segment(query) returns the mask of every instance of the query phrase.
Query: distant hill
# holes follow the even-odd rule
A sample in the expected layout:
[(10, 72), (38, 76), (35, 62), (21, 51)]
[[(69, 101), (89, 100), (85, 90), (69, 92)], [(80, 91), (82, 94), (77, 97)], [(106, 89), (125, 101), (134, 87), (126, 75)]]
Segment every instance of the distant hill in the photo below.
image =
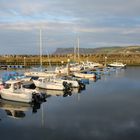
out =
[[(110, 53), (108, 54), (113, 53), (140, 53), (140, 46), (133, 46), (119, 47), (115, 46), (117, 47), (110, 47), (94, 48), (80, 48), (79, 51), (81, 54), (86, 54), (101, 53)], [(56, 54), (70, 54), (74, 53), (74, 48), (57, 48), (55, 52), (53, 53)]]

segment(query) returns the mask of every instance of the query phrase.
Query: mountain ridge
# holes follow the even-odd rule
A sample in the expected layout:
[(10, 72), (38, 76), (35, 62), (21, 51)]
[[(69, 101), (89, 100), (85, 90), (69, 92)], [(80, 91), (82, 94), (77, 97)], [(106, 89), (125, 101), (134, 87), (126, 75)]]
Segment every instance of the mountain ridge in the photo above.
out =
[[(89, 54), (104, 53), (108, 53), (106, 54), (110, 53), (108, 54), (113, 53), (140, 53), (140, 46), (124, 46), (126, 47), (118, 46), (114, 46), (112, 47), (108, 47), (92, 48), (79, 48), (79, 53), (82, 54)], [(55, 52), (52, 54), (73, 54), (74, 52), (74, 48), (57, 48)]]

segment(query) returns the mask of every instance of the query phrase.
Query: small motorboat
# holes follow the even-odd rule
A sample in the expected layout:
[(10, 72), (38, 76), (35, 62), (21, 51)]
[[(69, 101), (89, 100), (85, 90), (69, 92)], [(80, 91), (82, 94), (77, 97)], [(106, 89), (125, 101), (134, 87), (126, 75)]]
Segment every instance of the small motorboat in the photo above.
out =
[(74, 80), (69, 78), (69, 79), (66, 77), (61, 77), (57, 78), (55, 77), (50, 79), (54, 82), (63, 84), (65, 82), (69, 84), (72, 84), (70, 85), (74, 88), (79, 88), (80, 85), (79, 85), (78, 81)]
[(63, 90), (61, 91), (67, 90), (71, 90), (71, 85), (66, 82), (60, 83), (53, 81), (49, 78), (43, 78), (41, 77), (37, 80), (33, 80), (34, 83), (36, 87), (50, 90)]
[(114, 62), (110, 64), (108, 64), (108, 66), (113, 67), (123, 67), (121, 68), (126, 67), (126, 64), (124, 64), (120, 62)]
[(4, 99), (12, 101), (23, 102), (27, 103), (38, 102), (45, 99), (45, 96), (44, 96), (36, 90), (29, 89), (23, 88), (21, 80), (8, 80), (10, 81), (6, 81), (3, 88), (0, 91), (1, 98)]

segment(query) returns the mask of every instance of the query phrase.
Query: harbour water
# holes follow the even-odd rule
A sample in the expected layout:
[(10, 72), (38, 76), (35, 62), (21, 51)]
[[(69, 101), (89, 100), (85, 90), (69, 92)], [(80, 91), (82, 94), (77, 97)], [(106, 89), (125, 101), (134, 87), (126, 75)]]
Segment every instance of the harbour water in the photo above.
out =
[(48, 95), (47, 101), (37, 106), (33, 107), (25, 104), (13, 103), (1, 100), (0, 103), (0, 136), (2, 140), (13, 140), (17, 139), (24, 140), (75, 140), (122, 140), (140, 140), (140, 67), (129, 67), (126, 69), (122, 69), (112, 73), (108, 75), (103, 75), (100, 80), (94, 81), (90, 80), (90, 84), (86, 85), (86, 89), (81, 91), (73, 91), (73, 94), (67, 95), (60, 92), (53, 92)]

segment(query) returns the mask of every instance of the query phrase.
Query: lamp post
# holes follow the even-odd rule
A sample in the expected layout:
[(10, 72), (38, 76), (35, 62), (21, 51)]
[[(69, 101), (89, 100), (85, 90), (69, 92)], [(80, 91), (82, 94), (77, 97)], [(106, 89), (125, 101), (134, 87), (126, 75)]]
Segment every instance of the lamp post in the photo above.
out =
[(105, 57), (105, 68), (107, 64), (106, 65), (107, 61), (107, 57)]
[(68, 71), (67, 69), (67, 75), (71, 74), (70, 73), (70, 64), (69, 66), (70, 59), (67, 59), (68, 65), (67, 63), (67, 67)]
[(24, 57), (24, 69), (27, 69), (25, 68), (26, 66), (26, 57)]
[(65, 61), (61, 61), (62, 67), (64, 62)]

